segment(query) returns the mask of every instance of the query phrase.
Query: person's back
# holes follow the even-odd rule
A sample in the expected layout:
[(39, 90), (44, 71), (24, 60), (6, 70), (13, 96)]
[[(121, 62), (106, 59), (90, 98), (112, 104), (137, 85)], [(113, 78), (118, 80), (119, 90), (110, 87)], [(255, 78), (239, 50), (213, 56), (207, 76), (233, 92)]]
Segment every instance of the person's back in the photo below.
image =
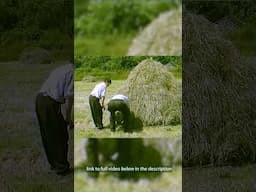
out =
[(110, 127), (111, 131), (115, 131), (116, 125), (123, 125), (125, 133), (126, 132), (128, 131), (129, 118), (130, 118), (129, 102), (128, 97), (120, 94), (112, 97), (108, 103), (108, 109), (110, 112), (111, 113), (110, 118)]
[[(37, 117), (39, 124), (42, 141), (48, 161), (51, 166), (51, 169), (55, 171), (57, 174), (64, 175), (71, 173), (71, 171), (67, 156), (68, 152), (68, 132), (67, 128), (69, 123), (69, 125), (73, 124), (71, 116), (73, 116), (71, 111), (73, 104), (74, 87), (73, 82), (73, 64), (67, 64), (56, 69), (52, 72), (44, 83), (37, 95), (36, 100), (36, 111)], [(65, 116), (61, 112), (61, 106), (65, 104)]]
[(49, 96), (53, 99), (60, 103), (64, 103), (66, 98), (73, 97), (74, 93), (73, 74), (74, 73), (73, 66), (72, 64), (67, 64), (58, 68), (51, 72), (51, 73), (47, 79), (44, 83), (39, 92), (44, 94), (45, 95)]

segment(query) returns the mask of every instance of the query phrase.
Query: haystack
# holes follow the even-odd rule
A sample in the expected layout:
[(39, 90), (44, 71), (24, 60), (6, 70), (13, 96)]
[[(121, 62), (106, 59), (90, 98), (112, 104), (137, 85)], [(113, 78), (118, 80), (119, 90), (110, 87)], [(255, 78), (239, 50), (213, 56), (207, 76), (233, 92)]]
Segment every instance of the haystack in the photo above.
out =
[(141, 119), (144, 125), (168, 125), (174, 123), (179, 123), (181, 116), (181, 91), (179, 86), (177, 82), (170, 71), (167, 70), (162, 64), (151, 59), (147, 59), (138, 64), (131, 72), (127, 80), (124, 85), (119, 91), (120, 95), (121, 94), (127, 95), (129, 97), (131, 110), (134, 112), (135, 116)]
[(202, 16), (185, 13), (183, 20), (185, 27), (183, 33), (184, 44), (183, 49), (185, 54), (183, 56), (183, 134), (183, 138), (186, 142), (183, 145), (184, 164), (222, 164), (227, 162), (240, 160), (248, 157), (249, 148), (254, 150), (245, 133), (251, 133), (249, 123), (250, 119), (248, 111), (250, 102), (244, 91), (250, 81), (248, 67), (241, 65), (239, 53), (230, 41), (224, 39), (217, 27), (212, 23)]
[(42, 48), (38, 47), (29, 47), (25, 49), (24, 50), (20, 55), (19, 61), (23, 64), (50, 64), (52, 62), (52, 58), (49, 52), (46, 50)]
[(180, 7), (179, 9), (173, 10), (160, 14), (158, 18), (156, 19), (150, 24), (133, 40), (132, 44), (129, 49), (128, 54), (133, 56), (136, 55), (181, 55), (182, 49), (182, 12)]

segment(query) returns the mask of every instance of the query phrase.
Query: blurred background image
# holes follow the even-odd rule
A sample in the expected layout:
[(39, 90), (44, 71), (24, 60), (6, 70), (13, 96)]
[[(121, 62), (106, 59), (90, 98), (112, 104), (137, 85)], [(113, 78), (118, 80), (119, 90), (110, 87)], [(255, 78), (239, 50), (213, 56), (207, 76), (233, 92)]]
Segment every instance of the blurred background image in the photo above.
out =
[(256, 138), (255, 119), (255, 84), (256, 71), (255, 64), (255, 9), (255, 1), (186, 1), (183, 5), (183, 95), (183, 159), (183, 189), (186, 191), (253, 191), (255, 180), (256, 145), (255, 138)]
[(117, 56), (126, 55), (176, 55), (181, 56), (181, 24), (182, 26), (181, 20), (182, 16), (181, 11), (181, 0), (99, 0), (75, 0), (75, 55), (113, 55)]
[[(94, 139), (85, 139), (81, 140), (80, 145), (75, 151), (75, 191), (81, 192), (84, 191), (99, 191), (103, 189), (107, 192), (127, 192), (140, 191), (144, 192), (149, 191), (156, 191), (163, 192), (168, 191), (172, 192), (181, 191), (181, 140), (173, 139)], [(111, 172), (105, 171), (100, 172), (86, 171), (86, 167), (93, 167), (91, 166), (102, 167), (136, 167), (161, 167), (170, 168), (169, 171), (157, 172), (149, 172), (145, 171), (137, 172), (132, 171), (128, 172), (122, 171)]]

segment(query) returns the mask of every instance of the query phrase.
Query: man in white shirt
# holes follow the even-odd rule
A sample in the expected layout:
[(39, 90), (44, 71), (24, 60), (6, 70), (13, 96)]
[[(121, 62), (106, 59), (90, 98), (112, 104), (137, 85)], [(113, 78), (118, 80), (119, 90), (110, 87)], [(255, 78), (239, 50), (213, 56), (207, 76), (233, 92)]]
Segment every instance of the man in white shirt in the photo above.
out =
[(111, 131), (115, 131), (116, 125), (118, 122), (122, 124), (125, 132), (128, 132), (129, 130), (130, 111), (129, 106), (129, 102), (128, 97), (120, 94), (112, 97), (110, 101), (108, 103), (108, 111), (110, 111), (110, 127)]
[[(42, 140), (46, 155), (48, 161), (51, 166), (51, 169), (55, 171), (59, 175), (65, 175), (71, 172), (70, 166), (68, 160), (68, 125), (73, 124), (72, 119), (73, 113), (71, 112), (73, 107), (74, 97), (73, 99), (74, 93), (73, 75), (74, 71), (73, 68), (73, 64), (66, 64), (52, 71), (48, 78), (45, 82), (40, 90), (37, 95), (36, 100), (36, 110), (37, 118), (39, 123)], [(65, 106), (65, 113), (62, 113), (61, 106)]]
[[(105, 100), (105, 97), (107, 89), (107, 87), (111, 84), (111, 80), (109, 79), (105, 79), (104, 82), (97, 84), (94, 88), (90, 94), (89, 99), (89, 103), (92, 115), (93, 120), (96, 127), (96, 128), (101, 129), (103, 129), (102, 116), (102, 109), (106, 110), (105, 109), (105, 103), (104, 105)], [(101, 104), (100, 102), (101, 100)]]

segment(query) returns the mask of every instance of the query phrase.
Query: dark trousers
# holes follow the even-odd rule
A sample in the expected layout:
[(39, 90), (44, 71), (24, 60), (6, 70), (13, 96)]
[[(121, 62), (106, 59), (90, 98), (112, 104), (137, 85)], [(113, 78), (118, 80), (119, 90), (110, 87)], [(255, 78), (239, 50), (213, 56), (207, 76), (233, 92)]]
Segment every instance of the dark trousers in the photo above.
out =
[(89, 98), (89, 103), (92, 115), (93, 120), (96, 127), (99, 128), (103, 128), (102, 117), (103, 114), (101, 104), (100, 106), (99, 98), (98, 98), (94, 96), (90, 95)]
[(61, 104), (57, 102), (51, 98), (47, 96), (43, 96), (43, 95), (39, 93), (36, 98), (36, 112), (40, 128), (43, 146), (49, 163), (51, 166), (51, 168), (57, 171), (64, 171), (69, 168), (68, 155), (68, 135), (67, 124), (64, 119), (61, 112)]
[(115, 122), (116, 124), (115, 113), (116, 111), (120, 111), (122, 113), (123, 117), (123, 125), (124, 131), (128, 131), (129, 130), (129, 126), (130, 112), (129, 108), (126, 103), (122, 100), (121, 100), (115, 99), (117, 100), (110, 100), (110, 102), (108, 104), (108, 109), (110, 112), (111, 113), (110, 118), (110, 128), (113, 130), (115, 130)]

